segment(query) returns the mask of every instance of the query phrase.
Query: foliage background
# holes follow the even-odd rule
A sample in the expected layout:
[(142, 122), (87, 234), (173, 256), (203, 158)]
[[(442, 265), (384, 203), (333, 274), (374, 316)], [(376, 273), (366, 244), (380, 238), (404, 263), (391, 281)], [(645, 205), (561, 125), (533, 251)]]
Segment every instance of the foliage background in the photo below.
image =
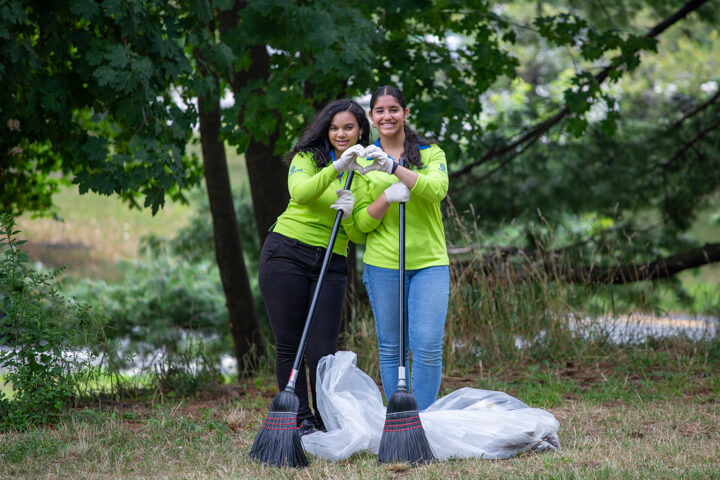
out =
[[(445, 205), (449, 248), (468, 250), (454, 258), (453, 323), (446, 336), (446, 373), (531, 361), (563, 361), (608, 353), (608, 333), (587, 340), (574, 334), (570, 321), (588, 314), (599, 317), (638, 310), (719, 316), (718, 266), (707, 266), (671, 279), (624, 286), (566, 285), (560, 277), (533, 268), (550, 252), (558, 266), (608, 266), (643, 262), (719, 241), (720, 79), (717, 1), (687, 1), (693, 11), (654, 36), (647, 33), (683, 6), (671, 1), (612, 0), (601, 4), (571, 1), (457, 2), (453, 1), (340, 3), (335, 2), (221, 1), (207, 2), (85, 1), (53, 4), (14, 0), (0, 4), (0, 76), (7, 87), (0, 92), (0, 206), (4, 212), (23, 213), (18, 223), (29, 236), (32, 256), (50, 265), (68, 264), (61, 290), (92, 304), (94, 311), (109, 318), (106, 337), (117, 352), (125, 339), (133, 339), (131, 353), (140, 356), (155, 349), (175, 357), (176, 370), (163, 363), (155, 373), (202, 371), (214, 380), (221, 355), (231, 349), (221, 263), (212, 240), (218, 223), (237, 230), (255, 306), (242, 313), (258, 317), (264, 338), (271, 339), (254, 281), (259, 245), (276, 212), (262, 210), (269, 205), (285, 206), (285, 172), (279, 160), (320, 106), (338, 96), (365, 98), (380, 84), (400, 83), (410, 101), (412, 127), (440, 142), (449, 157), (452, 189)], [(91, 217), (100, 225), (126, 213), (98, 211), (99, 200), (91, 192), (151, 210), (132, 217), (156, 235), (142, 241), (130, 216), (118, 243), (141, 245), (107, 261), (87, 279), (74, 268), (105, 243), (104, 232), (89, 240), (83, 227)], [(374, 339), (367, 306), (350, 303), (344, 345), (367, 353), (364, 368), (373, 373)], [(230, 164), (235, 219), (217, 218), (201, 175), (221, 164)], [(47, 241), (53, 220), (29, 218), (36, 213), (78, 223), (60, 250)], [(217, 107), (218, 138), (203, 139), (196, 129), (206, 113), (194, 103), (198, 97)], [(198, 144), (205, 140), (218, 141), (230, 160), (208, 157)], [(159, 382), (152, 388), (191, 391), (178, 383)], [(200, 338), (202, 353), (190, 342), (186, 338)], [(112, 368), (127, 368), (126, 359)]]

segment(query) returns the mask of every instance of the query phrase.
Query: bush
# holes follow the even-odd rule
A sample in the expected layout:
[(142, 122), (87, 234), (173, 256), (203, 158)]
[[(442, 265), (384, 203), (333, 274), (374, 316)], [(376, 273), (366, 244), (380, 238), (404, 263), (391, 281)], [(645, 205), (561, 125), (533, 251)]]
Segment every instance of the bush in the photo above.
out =
[[(151, 235), (142, 239), (139, 260), (124, 264), (125, 278), (112, 284), (87, 278), (65, 286), (65, 290), (75, 297), (88, 302), (94, 310), (102, 313), (110, 319), (108, 334), (111, 343), (104, 361), (113, 376), (114, 389), (132, 389), (132, 381), (149, 383), (163, 392), (173, 391), (183, 396), (208, 387), (219, 375), (221, 355), (233, 352), (233, 345), (227, 325), (228, 320), (225, 297), (215, 259), (212, 224), (207, 195), (199, 195), (194, 201), (197, 210), (189, 219), (189, 224), (170, 238)], [(242, 189), (233, 197), (245, 258), (258, 314), (264, 320), (265, 313), (257, 284), (257, 261), (260, 249), (254, 222), (249, 191)], [(132, 371), (135, 379), (115, 374), (123, 371)]]
[(0, 336), (0, 370), (5, 371), (3, 382), (13, 388), (10, 399), (0, 392), (0, 429), (22, 429), (32, 426), (56, 422), (78, 390), (82, 375), (93, 369), (92, 361), (96, 356), (94, 349), (103, 335), (103, 322), (93, 314), (87, 305), (61, 295), (55, 287), (57, 272), (38, 272), (28, 267), (29, 256), (18, 248), (26, 242), (16, 239), (15, 220), (7, 213), (0, 217), (2, 229), (0, 236), (0, 305), (2, 332)]
[[(215, 266), (216, 262), (212, 220), (208, 197), (203, 191), (193, 201), (195, 209), (186, 226), (178, 230), (173, 237), (164, 237), (152, 234), (141, 238), (139, 253), (144, 257), (151, 258), (172, 258), (185, 265), (194, 265), (206, 269), (208, 265)], [(233, 195), (234, 206), (243, 254), (252, 292), (256, 313), (260, 323), (269, 328), (266, 311), (257, 280), (258, 272), (258, 265), (261, 249), (255, 223), (250, 192), (246, 186), (242, 185)], [(269, 329), (264, 333), (270, 335)], [(223, 306), (225, 301), (223, 295), (222, 300)]]
[(107, 316), (109, 320), (108, 337), (112, 354), (106, 358), (109, 369), (117, 371), (130, 368), (136, 373), (149, 373), (162, 362), (162, 372), (176, 372), (179, 367), (188, 363), (189, 350), (194, 352), (196, 360), (207, 364), (207, 368), (215, 368), (222, 353), (231, 349), (232, 344), (228, 334), (225, 300), (216, 266), (206, 261), (192, 263), (163, 254), (157, 257), (145, 257), (140, 261), (127, 265), (124, 280), (115, 284), (85, 279), (68, 288), (73, 296), (85, 300), (97, 311)]

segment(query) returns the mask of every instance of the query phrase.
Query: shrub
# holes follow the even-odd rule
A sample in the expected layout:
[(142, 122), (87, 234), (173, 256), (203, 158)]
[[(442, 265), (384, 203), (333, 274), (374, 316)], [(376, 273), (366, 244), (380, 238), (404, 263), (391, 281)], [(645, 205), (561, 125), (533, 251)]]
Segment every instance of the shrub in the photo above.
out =
[[(187, 395), (207, 387), (218, 377), (222, 354), (233, 353), (233, 346), (227, 325), (227, 308), (214, 253), (212, 222), (207, 195), (199, 195), (195, 201), (196, 211), (189, 219), (189, 223), (170, 238), (152, 235), (142, 239), (138, 260), (124, 264), (125, 276), (121, 281), (109, 284), (101, 280), (84, 279), (64, 287), (68, 293), (89, 303), (95, 311), (101, 312), (109, 318), (108, 336), (110, 340), (105, 366), (112, 372), (114, 390), (132, 388), (133, 378), (120, 376), (116, 372), (130, 371), (145, 385), (149, 383), (163, 392), (173, 391), (180, 395)], [(242, 188), (234, 197), (239, 229), (258, 315), (264, 320), (265, 313), (257, 284), (257, 260), (260, 251), (249, 192)]]
[(0, 429), (5, 430), (12, 428), (21, 429), (36, 425), (52, 423), (58, 420), (66, 407), (77, 392), (83, 374), (92, 369), (92, 361), (96, 355), (95, 348), (103, 334), (103, 321), (92, 313), (88, 305), (63, 296), (55, 287), (57, 272), (38, 272), (29, 267), (29, 256), (18, 248), (25, 242), (16, 238), (15, 222), (11, 215), (3, 214), (0, 218), (2, 230), (0, 234), (0, 305), (2, 332), (0, 336), (0, 370), (6, 372), (3, 381), (13, 389), (10, 398), (0, 393)]
[[(216, 267), (207, 261), (192, 263), (164, 254), (157, 257), (144, 257), (139, 261), (126, 265), (124, 280), (114, 284), (86, 279), (66, 288), (73, 296), (85, 300), (97, 311), (107, 316), (109, 320), (108, 338), (111, 342), (111, 355), (106, 359), (111, 370), (133, 369), (136, 373), (148, 373), (161, 362), (165, 364), (163, 372), (176, 370), (174, 363), (187, 364), (188, 349), (196, 353), (198, 360), (208, 361), (209, 365), (218, 364), (220, 355), (231, 348), (227, 325), (227, 313), (224, 296)], [(202, 356), (198, 352), (198, 345), (202, 346)]]

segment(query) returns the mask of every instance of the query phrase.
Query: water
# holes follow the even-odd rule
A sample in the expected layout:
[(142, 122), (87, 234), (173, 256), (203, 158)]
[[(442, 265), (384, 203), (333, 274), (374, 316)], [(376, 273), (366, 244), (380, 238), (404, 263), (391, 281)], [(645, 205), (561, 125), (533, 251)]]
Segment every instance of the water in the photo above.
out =
[(638, 343), (644, 341), (648, 338), (659, 338), (683, 335), (694, 341), (716, 337), (720, 334), (720, 318), (707, 316), (673, 315), (656, 315), (644, 313), (634, 313), (625, 315), (600, 317), (584, 317), (576, 319), (571, 319), (570, 328), (586, 336), (600, 333), (607, 335), (610, 341), (617, 343)]

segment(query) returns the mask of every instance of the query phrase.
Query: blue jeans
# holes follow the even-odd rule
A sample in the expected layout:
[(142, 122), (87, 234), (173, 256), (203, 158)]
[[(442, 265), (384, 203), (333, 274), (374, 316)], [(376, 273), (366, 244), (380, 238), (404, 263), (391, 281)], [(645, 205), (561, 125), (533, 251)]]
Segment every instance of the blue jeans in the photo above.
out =
[[(405, 350), (405, 365), (408, 366), (408, 347), (412, 352), (412, 367), (408, 385), (412, 390), (420, 410), (427, 408), (437, 397), (441, 381), (442, 367), (442, 340), (447, 311), (449, 292), (449, 269), (446, 265), (414, 270), (406, 270), (405, 289), (406, 306), (405, 311), (406, 333), (404, 342)], [(396, 391), (398, 378), (399, 320), (398, 270), (378, 267), (364, 264), (363, 282), (367, 291), (375, 320), (379, 346), (381, 378), (385, 394), (388, 399)]]

